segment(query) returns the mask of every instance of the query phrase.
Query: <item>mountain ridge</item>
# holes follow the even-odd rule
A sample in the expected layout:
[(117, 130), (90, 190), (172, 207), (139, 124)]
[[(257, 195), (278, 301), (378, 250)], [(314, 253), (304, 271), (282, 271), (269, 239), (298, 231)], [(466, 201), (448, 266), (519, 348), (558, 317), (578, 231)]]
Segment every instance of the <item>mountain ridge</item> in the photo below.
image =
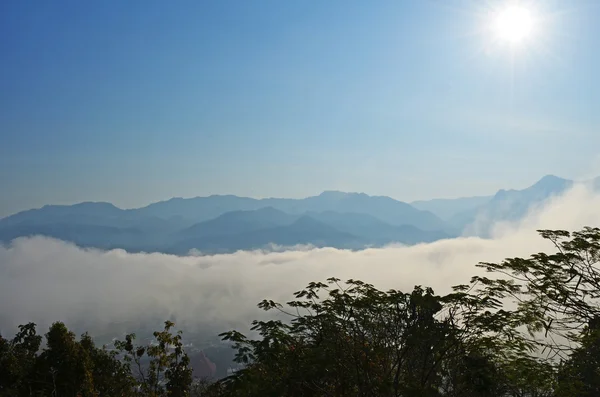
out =
[[(421, 204), (432, 202), (448, 202), (456, 200), (486, 200), (495, 196), (498, 192), (506, 190), (525, 190), (539, 184), (544, 184), (546, 180), (556, 179), (573, 183), (574, 181), (549, 174), (544, 176), (530, 186), (523, 189), (499, 189), (493, 194), (488, 195), (462, 196), (452, 198), (442, 197), (409, 201), (403, 201), (384, 195), (371, 195), (361, 192), (347, 192), (336, 190), (325, 190), (317, 195), (309, 196), (301, 198), (282, 198), (276, 197), (256, 198), (245, 196), (241, 196), (230, 194), (214, 194), (206, 196), (201, 196), (185, 197), (175, 196), (168, 199), (156, 201), (139, 207), (129, 208), (122, 208), (112, 203), (104, 201), (85, 201), (72, 204), (47, 204), (40, 207), (28, 209), (4, 216), (0, 217), (0, 221), (14, 216), (19, 214), (51, 208), (72, 208), (90, 206), (99, 206), (109, 207), (113, 210), (130, 213), (146, 209), (153, 206), (176, 202), (189, 202), (193, 200), (209, 199), (222, 198), (220, 199), (246, 200), (258, 202), (267, 202), (276, 200), (287, 201), (299, 201), (332, 195), (338, 195), (342, 197), (352, 196), (363, 197), (367, 197), (373, 199), (386, 199), (412, 206), (418, 209)], [(600, 176), (589, 181), (596, 185), (600, 185)], [(266, 204), (254, 209), (266, 207), (270, 205)], [(424, 208), (423, 211), (432, 212)]]
[(88, 202), (71, 205), (48, 205), (41, 208), (23, 211), (0, 219), (0, 226), (12, 223), (31, 220), (31, 218), (54, 220), (59, 216), (79, 214), (81, 209), (90, 207), (87, 216), (101, 212), (106, 216), (118, 216), (129, 219), (138, 219), (153, 217), (169, 220), (178, 217), (190, 220), (194, 223), (212, 219), (227, 212), (239, 210), (255, 210), (266, 207), (272, 207), (281, 211), (293, 214), (298, 214), (310, 211), (319, 211), (333, 210), (345, 212), (361, 212), (368, 213), (384, 221), (388, 221), (397, 224), (412, 224), (420, 228), (431, 230), (443, 229), (445, 225), (441, 219), (432, 213), (415, 208), (409, 204), (386, 196), (370, 196), (364, 193), (351, 193), (326, 191), (317, 196), (310, 196), (303, 199), (274, 198), (260, 199), (230, 195), (215, 195), (191, 198), (175, 198), (150, 204), (143, 207), (131, 209), (121, 209), (109, 203), (95, 203), (93, 206)]
[[(9, 242), (15, 238), (36, 235), (43, 235), (73, 242), (79, 245), (106, 249), (119, 248), (134, 251), (151, 251), (184, 254), (191, 249), (199, 249), (205, 252), (231, 252), (236, 250), (261, 248), (269, 244), (288, 245), (308, 244), (319, 246), (330, 244), (335, 247), (356, 249), (371, 246), (381, 246), (392, 243), (415, 244), (458, 236), (481, 215), (491, 223), (500, 220), (515, 220), (526, 214), (530, 207), (567, 190), (575, 182), (553, 175), (547, 175), (525, 189), (501, 189), (491, 196), (464, 197), (457, 199), (437, 199), (407, 203), (388, 197), (330, 190), (303, 199), (275, 198), (257, 199), (232, 195), (215, 195), (191, 198), (173, 198), (135, 209), (121, 209), (110, 203), (89, 201), (70, 205), (46, 205), (40, 208), (23, 211), (0, 219), (0, 241)], [(595, 187), (600, 187), (600, 177), (591, 181)]]

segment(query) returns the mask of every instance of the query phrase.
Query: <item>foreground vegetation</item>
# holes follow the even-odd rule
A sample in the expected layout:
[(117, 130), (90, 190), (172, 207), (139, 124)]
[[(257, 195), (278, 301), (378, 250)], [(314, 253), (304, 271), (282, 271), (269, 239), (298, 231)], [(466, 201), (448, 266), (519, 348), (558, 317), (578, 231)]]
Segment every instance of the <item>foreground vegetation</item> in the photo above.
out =
[(336, 278), (310, 284), (285, 305), (265, 300), (258, 305), (263, 309), (283, 314), (283, 320), (255, 321), (252, 327), (259, 337), (251, 339), (235, 330), (222, 334), (223, 339), (232, 343), (240, 369), (229, 377), (212, 382), (198, 382), (193, 379), (189, 359), (183, 348), (181, 332), (172, 332), (174, 324), (167, 321), (163, 330), (154, 333), (155, 343), (137, 345), (133, 334), (115, 343), (114, 349), (98, 348), (86, 333), (79, 339), (61, 323), (54, 323), (45, 336), (44, 346), (33, 324), (23, 325), (13, 339), (0, 338), (0, 396), (317, 396), (331, 396), (534, 397), (600, 396), (600, 272), (597, 266), (600, 259), (600, 229), (587, 228), (571, 234), (565, 231), (539, 231), (542, 237), (553, 242), (556, 249), (553, 254), (539, 253), (527, 258), (511, 258), (499, 263), (480, 263), (490, 277), (476, 276), (467, 284), (455, 286), (452, 293), (441, 296), (429, 288), (418, 286), (411, 292), (383, 291), (357, 280), (342, 281)]

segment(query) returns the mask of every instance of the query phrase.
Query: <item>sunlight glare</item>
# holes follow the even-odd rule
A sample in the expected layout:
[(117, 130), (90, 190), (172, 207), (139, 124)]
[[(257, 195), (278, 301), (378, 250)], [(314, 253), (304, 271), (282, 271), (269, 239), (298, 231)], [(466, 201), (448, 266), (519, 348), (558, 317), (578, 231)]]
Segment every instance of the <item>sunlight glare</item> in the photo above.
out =
[(494, 32), (498, 39), (513, 44), (518, 44), (529, 38), (531, 36), (534, 25), (534, 21), (531, 12), (526, 8), (519, 6), (511, 6), (498, 12), (495, 18), (493, 26)]

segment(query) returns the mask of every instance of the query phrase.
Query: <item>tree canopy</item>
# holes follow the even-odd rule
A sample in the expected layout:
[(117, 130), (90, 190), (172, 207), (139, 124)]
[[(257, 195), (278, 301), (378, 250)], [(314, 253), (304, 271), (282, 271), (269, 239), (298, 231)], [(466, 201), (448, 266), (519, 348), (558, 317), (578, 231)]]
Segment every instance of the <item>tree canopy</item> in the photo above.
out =
[(600, 270), (600, 229), (586, 228), (577, 232), (541, 230), (540, 235), (554, 244), (555, 253), (536, 253), (527, 258), (509, 258), (499, 263), (479, 263), (488, 274), (474, 277), (466, 284), (454, 286), (449, 294), (438, 295), (430, 287), (418, 286), (408, 292), (393, 290), (383, 291), (363, 281), (331, 278), (322, 282), (314, 282), (294, 293), (291, 301), (283, 303), (265, 300), (257, 306), (271, 314), (268, 319), (252, 323), (252, 337), (233, 330), (220, 335), (236, 351), (234, 372), (225, 378), (207, 381), (194, 379), (181, 331), (175, 332), (171, 321), (147, 343), (137, 344), (134, 333), (114, 343), (114, 348), (98, 347), (87, 333), (78, 338), (61, 322), (53, 324), (43, 338), (37, 333), (35, 324), (22, 325), (13, 339), (0, 338), (0, 396), (240, 396), (316, 396), (547, 397), (600, 396)]

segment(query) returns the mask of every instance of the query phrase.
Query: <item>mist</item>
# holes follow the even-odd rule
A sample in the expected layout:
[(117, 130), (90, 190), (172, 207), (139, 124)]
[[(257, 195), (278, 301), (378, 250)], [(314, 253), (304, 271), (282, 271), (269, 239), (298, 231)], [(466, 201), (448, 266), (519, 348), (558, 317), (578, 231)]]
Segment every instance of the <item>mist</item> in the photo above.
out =
[(567, 193), (531, 210), (525, 218), (516, 223), (499, 223), (494, 226), (491, 239), (465, 237), (407, 247), (391, 246), (354, 252), (340, 249), (300, 247), (294, 250), (250, 251), (208, 256), (193, 254), (183, 257), (154, 253), (131, 254), (121, 250), (104, 251), (79, 248), (72, 244), (44, 237), (20, 238), (5, 246), (0, 246), (0, 332), (8, 335), (17, 325), (32, 321), (45, 328), (55, 321), (62, 321), (79, 331), (87, 330), (93, 335), (121, 332), (137, 332), (140, 328), (160, 326), (162, 321), (172, 319), (187, 333), (210, 337), (234, 327), (244, 330), (251, 320), (262, 314), (255, 304), (265, 298), (283, 302), (290, 300), (293, 292), (303, 288), (309, 281), (320, 281), (333, 276), (343, 279), (359, 279), (373, 284), (380, 289), (410, 290), (416, 285), (432, 286), (437, 293), (447, 293), (452, 285), (468, 282), (471, 276), (481, 271), (474, 266), (481, 261), (499, 261), (507, 257), (526, 256), (534, 252), (552, 250), (551, 245), (537, 234), (536, 228), (575, 230), (600, 224), (600, 197), (583, 186), (576, 186)]

